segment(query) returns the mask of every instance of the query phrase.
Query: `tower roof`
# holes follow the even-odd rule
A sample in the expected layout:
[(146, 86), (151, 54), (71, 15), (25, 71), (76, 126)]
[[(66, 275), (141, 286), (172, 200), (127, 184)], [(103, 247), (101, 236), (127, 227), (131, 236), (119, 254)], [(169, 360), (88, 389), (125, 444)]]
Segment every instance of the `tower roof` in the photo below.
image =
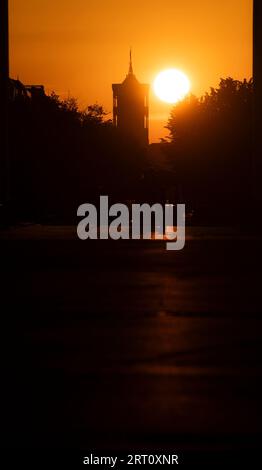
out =
[(148, 84), (141, 84), (136, 77), (133, 70), (132, 55), (132, 50), (130, 47), (129, 56), (129, 67), (128, 72), (123, 82), (122, 83), (118, 83), (112, 84), (113, 91), (114, 90), (117, 94), (117, 90), (121, 90), (123, 86), (124, 89), (128, 88), (129, 90), (135, 88), (136, 90), (138, 86), (144, 88), (146, 92), (148, 92), (149, 86)]
[(132, 58), (132, 50), (130, 47), (130, 55), (129, 66), (129, 70), (128, 75), (131, 75), (129, 74), (133, 75), (133, 71)]
[(126, 76), (125, 81), (124, 79), (123, 84), (139, 83), (133, 71), (132, 54), (132, 50), (130, 47), (129, 60), (129, 67), (128, 74)]

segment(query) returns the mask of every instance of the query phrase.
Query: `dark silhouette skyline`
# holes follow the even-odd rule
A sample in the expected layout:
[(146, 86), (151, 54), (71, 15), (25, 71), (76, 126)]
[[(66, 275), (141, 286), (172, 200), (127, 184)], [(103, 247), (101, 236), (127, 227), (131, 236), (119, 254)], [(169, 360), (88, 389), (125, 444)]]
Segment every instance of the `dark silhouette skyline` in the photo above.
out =
[[(45, 0), (44, 5), (34, 0), (25, 0), (26, 9), (23, 5), (23, 0), (14, 0), (11, 4), (11, 74), (13, 78), (19, 77), (22, 82), (44, 84), (48, 92), (55, 90), (64, 100), (69, 93), (77, 97), (82, 108), (91, 103), (101, 102), (107, 111), (112, 109), (111, 83), (123, 81), (126, 72), (128, 51), (131, 44), (134, 52), (135, 74), (140, 82), (152, 84), (155, 77), (160, 71), (170, 67), (181, 69), (190, 78), (193, 93), (200, 97), (211, 86), (217, 86), (221, 77), (231, 76), (239, 80), (252, 77), (252, 0), (216, 0), (213, 8), (207, 8), (207, 0), (187, 0), (180, 2), (165, 0), (164, 5), (160, 2), (152, 4), (152, 0), (144, 0), (141, 5), (137, 0), (132, 3), (115, 0), (114, 5), (106, 0), (99, 3), (93, 1), (89, 4), (83, 0), (66, 0), (65, 6), (62, 0)], [(150, 110), (151, 120), (149, 136), (151, 142), (158, 142), (159, 138), (165, 136), (163, 128), (168, 117), (169, 109), (168, 105), (160, 101), (152, 92), (150, 98)]]
[[(112, 177), (107, 182), (104, 177), (94, 176), (95, 169), (93, 164), (90, 163), (90, 158), (95, 160), (99, 157), (97, 152), (101, 152), (99, 165), (100, 171), (106, 163), (106, 150), (101, 151), (101, 144), (99, 145), (94, 143), (96, 138), (93, 136), (88, 145), (89, 149), (82, 147), (83, 154), (86, 152), (90, 155), (89, 160), (91, 171), (87, 171), (86, 179), (90, 178), (92, 181), (93, 194), (97, 194), (99, 188), (110, 188), (111, 184), (116, 188), (116, 178), (123, 180), (131, 168), (132, 168), (131, 175), (136, 174), (135, 180), (131, 177), (129, 190), (125, 191), (121, 186), (127, 186), (123, 183), (118, 183), (118, 191), (113, 190), (114, 195), (118, 193), (121, 198), (138, 196), (143, 194), (150, 199), (156, 194), (160, 195), (161, 199), (165, 199), (165, 194), (170, 192), (170, 179), (172, 180), (172, 173), (173, 169), (159, 173), (154, 167), (154, 163), (150, 163), (150, 151), (147, 156), (145, 151), (140, 162), (132, 161), (132, 157), (127, 156), (123, 162), (120, 157), (113, 157), (109, 162), (115, 161), (110, 170)], [(137, 141), (146, 145), (148, 141), (148, 85), (142, 85), (137, 81), (133, 72), (132, 64), (130, 64), (129, 72), (123, 84), (113, 84), (114, 96), (114, 114), (113, 123), (118, 129), (123, 131), (123, 135), (122, 140), (107, 124), (107, 137), (109, 140), (107, 144), (107, 148), (110, 155), (123, 153), (130, 154), (128, 150), (129, 144), (124, 142), (125, 138)], [(3, 170), (0, 174), (4, 175), (1, 187), (3, 195), (1, 199), (9, 199), (10, 185), (10, 170), (12, 173), (12, 179), (17, 171), (13, 163), (17, 161), (15, 156), (12, 165), (12, 170), (9, 169), (9, 158), (3, 156), (7, 155), (6, 149), (2, 154), (1, 162), (3, 166)], [(75, 148), (78, 153), (80, 145), (77, 141), (77, 136), (72, 129), (70, 132), (72, 140), (69, 146), (73, 155)], [(37, 137), (42, 141), (45, 137), (41, 135), (43, 131), (38, 127), (34, 130), (35, 124), (32, 122), (32, 141), (37, 141)], [(183, 194), (184, 181), (177, 181), (177, 175), (173, 179), (180, 189), (175, 192), (178, 194)], [(24, 144), (29, 146), (27, 151), (26, 147), (24, 148), (25, 168), (29, 158), (27, 154), (31, 154), (30, 146), (33, 142)], [(55, 163), (54, 164), (54, 169), (49, 168), (49, 174), (52, 174), (52, 178), (54, 182), (54, 192), (55, 190)], [(5, 27), (5, 38), (3, 42), (5, 41), (5, 52), (7, 51), (8, 43), (8, 37), (7, 30)], [(57, 148), (57, 142), (62, 139), (56, 135), (57, 139), (50, 153), (53, 154)], [(260, 163), (258, 158), (254, 156), (254, 167), (258, 168)], [(81, 165), (72, 160), (72, 154), (68, 157), (74, 167)], [(189, 204), (195, 205), (199, 195), (193, 197)], [(56, 177), (63, 176), (66, 165), (62, 165), (60, 175)], [(2, 143), (7, 139), (7, 132), (3, 132)], [(42, 149), (39, 149), (39, 159), (44, 158)], [(8, 62), (8, 52), (1, 56)], [(12, 183), (11, 185), (14, 189), (14, 193), (18, 193), (16, 185)], [(23, 186), (19, 181), (19, 178), (13, 180), (19, 182), (18, 187)], [(158, 192), (152, 189), (157, 186), (160, 188)], [(16, 152), (13, 143), (10, 150)], [(254, 169), (254, 178), (257, 178), (257, 173)], [(9, 2), (3, 2), (6, 8)], [(11, 198), (14, 203), (15, 198), (12, 194)], [(189, 170), (189, 173), (194, 168), (194, 164)], [(143, 187), (141, 190), (141, 181), (143, 181)], [(33, 183), (27, 185), (27, 190)], [(206, 187), (204, 186), (202, 192), (205, 192)], [(42, 191), (46, 192), (44, 185)], [(84, 188), (84, 183), (79, 186)], [(34, 105), (34, 113), (37, 112)], [(129, 170), (125, 171), (125, 165)], [(228, 161), (226, 165), (232, 164)], [(172, 163), (171, 167), (176, 168)], [(72, 191), (75, 184), (72, 184)], [(213, 151), (210, 146), (209, 151)], [(57, 158), (53, 158), (54, 163)], [(30, 175), (33, 167), (29, 171)], [(75, 177), (78, 178), (76, 171)], [(255, 184), (258, 188), (259, 183)], [(46, 108), (44, 114), (48, 111)], [(61, 149), (63, 148), (63, 144), (61, 144)], [(67, 153), (67, 149), (65, 149), (65, 154)], [(192, 182), (192, 187), (194, 186), (194, 182)], [(17, 127), (18, 122), (15, 120)], [(173, 158), (176, 159), (175, 153)], [(255, 135), (258, 135), (258, 130)], [(223, 176), (226, 177), (226, 172)], [(33, 91), (37, 89), (32, 88)], [(95, 181), (97, 186), (95, 187)]]
[[(193, 223), (220, 224), (240, 224), (252, 194), (252, 117), (253, 83), (245, 81), (241, 82), (228, 78), (221, 81), (220, 88), (213, 89), (202, 98), (191, 96), (174, 106), (167, 125), (170, 135), (170, 142), (146, 146), (143, 122), (139, 119), (129, 131), (129, 114), (127, 114), (124, 128), (114, 126), (101, 105), (90, 105), (85, 113), (80, 111), (73, 97), (63, 101), (56, 95), (46, 96), (41, 87), (24, 87), (17, 82), (11, 81), (17, 93), (11, 92), (9, 106), (10, 127), (9, 138), (9, 158), (12, 163), (10, 177), (12, 184), (11, 205), (14, 218), (57, 222), (74, 221), (77, 207), (85, 201), (96, 201), (101, 194), (106, 194), (114, 201), (164, 202), (168, 200), (173, 203), (186, 203), (189, 210), (196, 214)], [(144, 112), (144, 100), (138, 104), (138, 112)], [(137, 103), (135, 99), (132, 103), (135, 119)]]

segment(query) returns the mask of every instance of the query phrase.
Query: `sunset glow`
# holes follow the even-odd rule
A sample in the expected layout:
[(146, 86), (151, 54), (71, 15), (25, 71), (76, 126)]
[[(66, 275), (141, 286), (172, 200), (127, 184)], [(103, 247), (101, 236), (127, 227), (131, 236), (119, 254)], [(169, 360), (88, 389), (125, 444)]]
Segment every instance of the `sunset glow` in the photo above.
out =
[[(112, 112), (112, 101), (111, 84), (121, 82), (128, 70), (129, 50), (132, 45), (134, 73), (141, 83), (153, 84), (155, 77), (159, 72), (173, 67), (186, 73), (191, 83), (191, 93), (200, 97), (212, 87), (217, 87), (221, 77), (231, 76), (237, 79), (250, 78), (252, 74), (252, 0), (222, 0), (211, 3), (207, 0), (175, 2), (171, 0), (163, 0), (165, 2), (105, 0), (98, 2), (94, 0), (69, 0), (43, 1), (27, 0), (25, 9), (25, 0), (9, 0), (10, 10), (10, 75), (26, 84), (43, 84), (47, 93), (54, 91), (64, 99), (69, 95), (76, 98), (81, 110), (96, 102), (104, 106), (107, 112)], [(153, 87), (150, 96), (149, 137), (151, 142), (157, 142), (166, 135), (165, 127), (168, 118), (167, 103), (156, 96)]]
[(187, 76), (182, 72), (178, 70), (174, 69), (170, 69), (162, 71), (158, 74), (154, 82), (154, 91), (158, 98), (163, 101), (169, 103), (175, 103), (181, 100), (189, 93), (191, 85), (189, 80)]

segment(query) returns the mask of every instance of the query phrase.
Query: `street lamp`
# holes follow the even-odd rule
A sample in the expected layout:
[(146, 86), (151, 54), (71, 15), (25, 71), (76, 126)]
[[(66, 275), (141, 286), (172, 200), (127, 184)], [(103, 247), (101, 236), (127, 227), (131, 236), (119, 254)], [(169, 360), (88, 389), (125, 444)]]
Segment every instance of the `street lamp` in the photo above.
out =
[(254, 190), (255, 202), (260, 206), (262, 202), (262, 121), (261, 117), (262, 109), (262, 66), (261, 68), (262, 58), (262, 4), (261, 0), (253, 0), (253, 68), (254, 90), (253, 126), (253, 171), (252, 180)]
[(8, 22), (8, 0), (0, 0), (0, 208), (2, 213), (9, 201), (9, 175), (8, 152), (8, 99), (9, 65), (9, 45)]

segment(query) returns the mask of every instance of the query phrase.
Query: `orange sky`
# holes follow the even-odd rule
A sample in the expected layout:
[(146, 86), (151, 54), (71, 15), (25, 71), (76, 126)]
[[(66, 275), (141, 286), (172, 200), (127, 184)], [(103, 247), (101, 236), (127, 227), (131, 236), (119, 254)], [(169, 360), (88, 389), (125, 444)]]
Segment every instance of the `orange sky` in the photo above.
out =
[[(17, 77), (26, 84), (44, 84), (48, 92), (54, 90), (63, 97), (70, 95), (77, 97), (81, 109), (95, 102), (102, 103), (109, 112), (112, 108), (111, 83), (123, 81), (128, 69), (129, 48), (132, 44), (134, 71), (139, 81), (152, 84), (155, 75), (162, 69), (173, 67), (178, 68), (185, 72), (191, 80), (193, 93), (200, 95), (219, 82), (220, 77), (232, 76), (237, 79), (250, 78), (252, 74), (252, 0), (150, 0), (10, 0), (10, 72), (12, 77)], [(151, 90), (150, 111), (150, 141), (156, 141), (167, 133), (163, 128), (171, 106), (158, 101)]]

